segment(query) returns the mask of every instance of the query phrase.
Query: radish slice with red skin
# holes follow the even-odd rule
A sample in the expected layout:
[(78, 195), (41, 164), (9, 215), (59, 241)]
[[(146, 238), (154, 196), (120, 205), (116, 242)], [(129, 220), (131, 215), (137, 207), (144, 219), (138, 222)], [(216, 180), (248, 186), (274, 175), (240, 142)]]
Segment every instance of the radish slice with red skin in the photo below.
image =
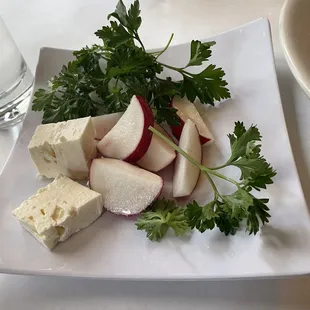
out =
[[(147, 151), (143, 157), (137, 162), (137, 165), (145, 169), (153, 172), (157, 172), (163, 169), (173, 162), (176, 156), (176, 153), (173, 148), (160, 138), (156, 135), (153, 135), (151, 143)], [(172, 141), (172, 140), (168, 133), (159, 125), (155, 123), (154, 128), (156, 129)]]
[(94, 117), (92, 117), (92, 122), (96, 132), (96, 136), (94, 137), (98, 140), (101, 140), (116, 124), (119, 120), (123, 114), (123, 112), (116, 112), (118, 113), (107, 114)]
[(154, 117), (152, 111), (149, 106), (143, 98), (139, 96), (133, 96), (127, 109), (116, 124), (104, 137), (98, 144), (97, 147), (98, 151), (105, 157), (120, 159), (130, 162), (135, 162), (141, 159), (147, 151), (151, 142), (152, 134), (148, 129), (149, 127), (154, 125)]
[(180, 125), (176, 126), (171, 126), (171, 129), (174, 136), (179, 140), (185, 123), (188, 119), (192, 120), (196, 126), (198, 130), (200, 139), (202, 145), (209, 143), (214, 140), (213, 136), (203, 120), (201, 116), (197, 110), (194, 104), (185, 98), (181, 98), (175, 95), (171, 102), (171, 106), (177, 110), (177, 114), (179, 117)]

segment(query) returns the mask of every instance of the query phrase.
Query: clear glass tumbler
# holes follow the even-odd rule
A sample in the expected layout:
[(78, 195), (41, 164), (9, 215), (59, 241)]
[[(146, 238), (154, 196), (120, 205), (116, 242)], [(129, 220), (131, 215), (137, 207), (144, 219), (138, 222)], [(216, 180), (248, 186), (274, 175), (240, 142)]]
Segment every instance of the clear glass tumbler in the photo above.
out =
[(33, 81), (33, 76), (13, 39), (9, 33), (2, 19), (0, 17), (0, 128), (5, 128), (13, 125), (21, 121), (26, 113), (30, 98)]

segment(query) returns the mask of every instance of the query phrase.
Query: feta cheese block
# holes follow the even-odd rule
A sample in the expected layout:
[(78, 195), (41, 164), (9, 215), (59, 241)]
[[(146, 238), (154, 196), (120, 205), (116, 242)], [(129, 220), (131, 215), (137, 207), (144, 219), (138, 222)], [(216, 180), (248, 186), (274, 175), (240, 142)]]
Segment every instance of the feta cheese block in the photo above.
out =
[(23, 227), (28, 231), (41, 243), (50, 250), (59, 242), (63, 242), (73, 234), (90, 225), (102, 214), (103, 208), (103, 202), (102, 195), (64, 176), (60, 176), (51, 183), (45, 187), (40, 189), (37, 193), (25, 201), (17, 208), (13, 210), (13, 214)]
[(42, 125), (37, 127), (28, 147), (31, 157), (37, 168), (39, 175), (49, 178), (55, 178), (60, 174), (65, 175), (73, 179), (84, 179), (88, 177), (90, 162), (96, 154), (95, 130), (90, 117), (70, 120), (69, 121)]

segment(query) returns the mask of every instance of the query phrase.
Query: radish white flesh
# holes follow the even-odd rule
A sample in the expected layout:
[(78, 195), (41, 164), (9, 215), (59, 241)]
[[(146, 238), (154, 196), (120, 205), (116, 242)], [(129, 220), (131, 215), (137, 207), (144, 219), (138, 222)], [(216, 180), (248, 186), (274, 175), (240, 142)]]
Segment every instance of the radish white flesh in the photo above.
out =
[[(151, 143), (147, 151), (143, 157), (136, 163), (143, 168), (150, 171), (156, 172), (161, 170), (168, 166), (175, 158), (176, 154), (173, 148), (167, 144), (167, 143), (157, 136), (153, 134), (152, 138)], [(171, 140), (172, 140), (166, 131), (162, 127), (157, 124), (154, 124), (154, 128), (161, 132), (164, 135)]]
[(141, 159), (146, 152), (151, 142), (152, 134), (148, 129), (149, 127), (154, 125), (154, 117), (150, 108), (143, 98), (138, 96), (133, 96), (127, 109), (116, 124), (104, 137), (97, 145), (98, 151), (105, 157), (121, 159), (130, 162), (135, 162)]
[(91, 155), (92, 160), (96, 158), (102, 157), (100, 155), (100, 154), (97, 149), (97, 145), (99, 141), (95, 139), (95, 145), (96, 145), (92, 152), (92, 157)]
[(202, 145), (214, 140), (213, 136), (203, 120), (201, 116), (197, 110), (194, 104), (189, 101), (185, 98), (181, 98), (177, 96), (172, 99), (172, 107), (177, 109), (177, 115), (179, 116), (181, 125), (177, 126), (171, 126), (172, 132), (175, 137), (179, 140), (184, 125), (187, 120), (191, 119), (197, 127), (199, 133), (200, 139)]
[[(178, 152), (176, 161), (174, 174), (173, 179), (173, 197), (182, 197), (189, 196), (194, 190), (199, 178), (200, 169), (193, 164), (180, 154)], [(179, 147), (187, 153), (193, 158), (200, 164), (202, 159), (202, 147), (200, 142), (199, 135), (197, 129), (195, 125), (191, 120), (187, 120), (183, 128), (179, 143)]]
[(138, 214), (148, 207), (160, 195), (163, 185), (163, 179), (157, 175), (123, 161), (115, 159), (103, 158), (93, 160), (90, 169), (90, 176), (89, 181), (91, 189), (102, 194), (104, 205), (106, 209), (113, 213), (128, 216)]
[(107, 114), (94, 117), (92, 117), (93, 126), (94, 126), (96, 133), (95, 139), (100, 140), (115, 126), (115, 125), (121, 117), (123, 114), (123, 112), (119, 112), (117, 113)]

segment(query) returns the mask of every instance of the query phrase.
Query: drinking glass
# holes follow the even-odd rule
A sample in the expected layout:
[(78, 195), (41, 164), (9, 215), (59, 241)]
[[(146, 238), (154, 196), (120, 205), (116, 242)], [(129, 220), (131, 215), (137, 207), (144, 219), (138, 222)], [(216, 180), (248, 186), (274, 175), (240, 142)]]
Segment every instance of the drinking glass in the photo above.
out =
[(13, 39), (9, 33), (3, 21), (0, 16), (0, 128), (5, 128), (13, 125), (21, 121), (26, 113), (30, 98), (33, 81), (33, 76)]

